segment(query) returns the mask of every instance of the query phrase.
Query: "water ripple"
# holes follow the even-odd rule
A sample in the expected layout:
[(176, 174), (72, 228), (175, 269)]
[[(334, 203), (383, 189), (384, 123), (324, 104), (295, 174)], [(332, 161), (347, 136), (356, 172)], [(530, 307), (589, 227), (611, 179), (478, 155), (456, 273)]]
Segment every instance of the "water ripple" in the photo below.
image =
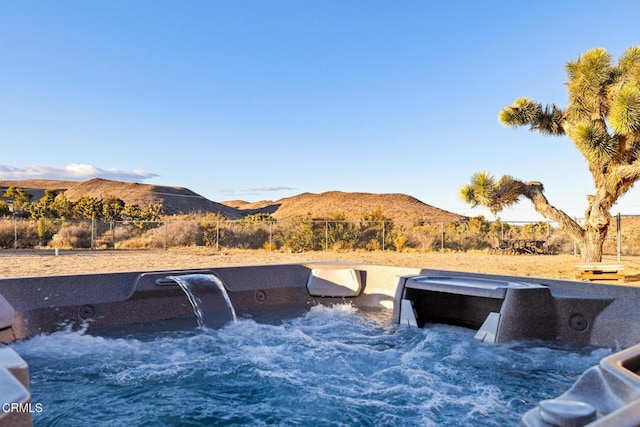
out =
[(608, 354), (609, 350), (548, 347), (548, 343), (524, 342), (494, 345), (475, 341), (471, 330), (448, 326), (433, 326), (421, 329), (381, 325), (346, 304), (333, 307), (315, 307), (304, 315), (273, 325), (242, 319), (219, 330), (191, 330), (114, 338), (69, 331), (39, 336), (11, 345), (31, 366), (33, 401), (42, 403), (44, 412), (33, 415), (37, 426), (123, 425), (173, 426), (182, 425), (300, 425), (391, 426), (404, 425), (451, 426), (468, 425), (479, 426), (516, 425), (521, 415), (542, 399), (554, 397), (566, 390), (579, 374)]

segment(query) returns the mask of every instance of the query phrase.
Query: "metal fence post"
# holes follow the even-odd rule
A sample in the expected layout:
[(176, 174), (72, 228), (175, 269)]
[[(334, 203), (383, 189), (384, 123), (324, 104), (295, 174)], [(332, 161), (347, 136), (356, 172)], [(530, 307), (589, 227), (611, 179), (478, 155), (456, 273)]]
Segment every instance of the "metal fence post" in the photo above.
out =
[(621, 215), (622, 214), (618, 213), (616, 218), (617, 234), (617, 260), (621, 262)]
[[(573, 244), (574, 252), (574, 257), (578, 257), (577, 256), (578, 249), (576, 241), (574, 240)], [(577, 222), (578, 222), (578, 219), (576, 218), (573, 219)]]
[(220, 230), (220, 218), (218, 217), (216, 221), (216, 238), (215, 249), (216, 251), (219, 250), (219, 246)]
[(164, 235), (164, 250), (166, 250), (168, 249), (168, 245), (167, 232), (168, 234), (167, 225), (167, 221), (163, 221)]
[(17, 222), (17, 214), (16, 216), (14, 212), (14, 249), (17, 249), (18, 247), (18, 241)]
[(329, 221), (327, 220), (325, 220), (325, 251), (328, 251), (328, 225)]
[(95, 249), (96, 249), (96, 241), (95, 243), (96, 237), (96, 221), (95, 216), (92, 216), (91, 221), (91, 243), (90, 245), (92, 250)]

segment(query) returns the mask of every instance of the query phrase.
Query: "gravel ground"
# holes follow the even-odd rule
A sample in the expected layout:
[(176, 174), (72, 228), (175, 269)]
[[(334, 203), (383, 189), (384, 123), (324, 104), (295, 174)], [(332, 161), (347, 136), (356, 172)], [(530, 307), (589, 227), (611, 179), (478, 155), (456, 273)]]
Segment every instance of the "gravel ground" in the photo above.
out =
[[(57, 256), (53, 250), (9, 251), (0, 251), (0, 277), (14, 277), (159, 270), (201, 268), (225, 266), (300, 263), (323, 261), (334, 261), (414, 267), (518, 276), (575, 280), (575, 265), (580, 259), (570, 255), (495, 255), (483, 253), (431, 253), (391, 252), (320, 252), (286, 253), (257, 250), (234, 250), (222, 252), (204, 248), (182, 248), (165, 250), (133, 250), (59, 251)], [(621, 261), (625, 265), (626, 285), (640, 285), (640, 257), (625, 257)], [(605, 257), (604, 262), (619, 263), (614, 257)], [(618, 284), (614, 281), (603, 281), (603, 283)]]

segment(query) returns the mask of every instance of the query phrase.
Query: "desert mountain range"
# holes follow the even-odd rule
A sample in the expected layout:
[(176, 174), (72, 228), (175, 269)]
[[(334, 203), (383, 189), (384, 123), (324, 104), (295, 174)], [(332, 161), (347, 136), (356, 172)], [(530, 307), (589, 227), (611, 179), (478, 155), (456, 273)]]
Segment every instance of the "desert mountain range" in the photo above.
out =
[(17, 187), (32, 195), (34, 201), (43, 196), (45, 190), (54, 189), (64, 193), (69, 200), (75, 201), (84, 196), (100, 198), (111, 196), (120, 198), (127, 204), (137, 204), (143, 207), (157, 202), (165, 207), (165, 213), (170, 215), (174, 214), (218, 212), (228, 219), (238, 219), (250, 214), (267, 213), (280, 220), (309, 215), (314, 218), (325, 218), (338, 212), (343, 213), (350, 219), (356, 220), (361, 218), (363, 214), (370, 213), (380, 208), (385, 217), (398, 221), (428, 220), (449, 222), (460, 220), (463, 216), (429, 205), (409, 195), (396, 193), (388, 194), (331, 191), (318, 194), (304, 193), (275, 201), (248, 202), (240, 200), (214, 202), (186, 188), (118, 181), (97, 178), (86, 181), (40, 180), (0, 180), (0, 191), (4, 192), (8, 187)]

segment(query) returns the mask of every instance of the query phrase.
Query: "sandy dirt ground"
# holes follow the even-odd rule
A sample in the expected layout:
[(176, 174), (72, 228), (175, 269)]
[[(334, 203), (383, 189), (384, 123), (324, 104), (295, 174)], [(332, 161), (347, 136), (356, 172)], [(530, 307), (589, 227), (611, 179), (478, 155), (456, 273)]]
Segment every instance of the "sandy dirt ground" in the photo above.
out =
[[(570, 255), (497, 255), (482, 253), (408, 253), (386, 252), (351, 252), (345, 253), (329, 252), (284, 253), (259, 250), (248, 251), (236, 250), (221, 252), (203, 248), (182, 248), (178, 249), (160, 250), (111, 251), (107, 250), (85, 251), (59, 251), (57, 256), (53, 250), (23, 251), (0, 251), (0, 277), (15, 277), (158, 270), (204, 268), (227, 266), (318, 262), (333, 261), (390, 265), (518, 276), (575, 280), (576, 274), (575, 265), (580, 259)], [(604, 257), (603, 262), (624, 264), (625, 285), (640, 286), (640, 257), (623, 257), (620, 263), (615, 257)], [(621, 284), (616, 281), (608, 280), (600, 283)]]

